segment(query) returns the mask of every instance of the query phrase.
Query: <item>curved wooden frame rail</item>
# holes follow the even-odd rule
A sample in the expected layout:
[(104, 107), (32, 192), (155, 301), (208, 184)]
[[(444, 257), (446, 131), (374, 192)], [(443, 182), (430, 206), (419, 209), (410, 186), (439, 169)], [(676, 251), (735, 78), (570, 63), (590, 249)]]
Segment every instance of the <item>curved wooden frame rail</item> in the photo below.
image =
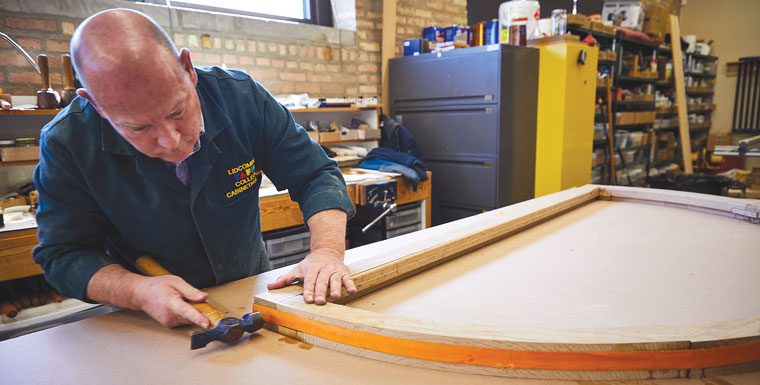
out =
[[(333, 303), (322, 306), (304, 305), (301, 286), (293, 286), (255, 296), (253, 309), (262, 313), (269, 328), (300, 340), (335, 350), (395, 363), (462, 372), (514, 377), (555, 379), (606, 380), (694, 377), (718, 375), (760, 369), (760, 318), (681, 327), (613, 328), (600, 329), (552, 330), (517, 327), (508, 328), (440, 323), (386, 315)], [(641, 201), (722, 215), (756, 224), (760, 224), (760, 206), (759, 202), (665, 190), (586, 185), (483, 214), (478, 217), (478, 226), (459, 227), (449, 239), (437, 243), (417, 242), (349, 265), (358, 290), (347, 301), (469, 252), (595, 200)]]

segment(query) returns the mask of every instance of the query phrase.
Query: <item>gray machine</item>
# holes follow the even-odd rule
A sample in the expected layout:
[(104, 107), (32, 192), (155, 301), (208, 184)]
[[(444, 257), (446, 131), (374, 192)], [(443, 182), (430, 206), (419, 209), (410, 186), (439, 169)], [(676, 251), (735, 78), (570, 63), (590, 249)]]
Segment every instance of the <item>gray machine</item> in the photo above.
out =
[(534, 188), (539, 51), (533, 48), (499, 45), (490, 45), (455, 50), (443, 53), (433, 53), (390, 59), (390, 103), (391, 115), (399, 118), (412, 132), (433, 176), (432, 205), (432, 223), (436, 225), (533, 198)]

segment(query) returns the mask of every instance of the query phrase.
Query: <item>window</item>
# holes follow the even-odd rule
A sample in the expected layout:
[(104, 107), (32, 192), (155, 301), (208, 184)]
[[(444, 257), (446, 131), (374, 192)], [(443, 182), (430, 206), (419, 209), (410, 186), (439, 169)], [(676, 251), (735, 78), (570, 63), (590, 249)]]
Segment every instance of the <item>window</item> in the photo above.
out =
[[(275, 1), (269, 0), (183, 0), (181, 1), (167, 1), (171, 6), (218, 12), (235, 14), (304, 23), (329, 26), (333, 26), (332, 8), (329, 0), (279, 0)], [(149, 0), (145, 2), (157, 2)]]

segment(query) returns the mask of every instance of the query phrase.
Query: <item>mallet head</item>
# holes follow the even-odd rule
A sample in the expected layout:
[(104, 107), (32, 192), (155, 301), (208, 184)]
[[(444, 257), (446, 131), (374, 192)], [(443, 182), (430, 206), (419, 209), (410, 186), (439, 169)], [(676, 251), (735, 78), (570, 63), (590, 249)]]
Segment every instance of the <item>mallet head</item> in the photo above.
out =
[(239, 319), (234, 317), (227, 317), (220, 320), (215, 328), (193, 333), (191, 337), (191, 350), (202, 348), (212, 341), (221, 341), (227, 343), (231, 343), (236, 341), (246, 332), (251, 333), (263, 327), (264, 323), (261, 313), (257, 312), (253, 312), (245, 315)]

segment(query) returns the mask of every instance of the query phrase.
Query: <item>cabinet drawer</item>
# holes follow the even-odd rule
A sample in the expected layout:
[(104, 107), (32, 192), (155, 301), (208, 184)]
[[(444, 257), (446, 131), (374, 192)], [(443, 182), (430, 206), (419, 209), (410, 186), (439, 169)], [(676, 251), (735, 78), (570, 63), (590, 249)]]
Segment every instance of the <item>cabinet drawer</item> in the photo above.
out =
[(499, 51), (437, 57), (433, 54), (409, 58), (402, 58), (391, 61), (389, 65), (391, 108), (395, 112), (397, 108), (469, 104), (491, 104), (497, 102), (499, 85)]
[(466, 208), (449, 206), (443, 205), (439, 207), (439, 219), (441, 224), (450, 222), (468, 217), (482, 213), (485, 209)]
[(491, 106), (475, 106), (452, 109), (420, 110), (402, 110), (397, 113), (402, 116), (404, 126), (408, 127), (412, 132), (420, 149), (425, 157), (435, 158), (443, 156), (458, 156), (469, 157), (481, 155), (497, 155), (499, 146), (499, 123), (497, 110)]
[(495, 159), (487, 159), (483, 160), (429, 160), (425, 162), (433, 173), (433, 193), (440, 204), (452, 203), (461, 205), (483, 207), (492, 207), (496, 206), (497, 178), (498, 174)]

